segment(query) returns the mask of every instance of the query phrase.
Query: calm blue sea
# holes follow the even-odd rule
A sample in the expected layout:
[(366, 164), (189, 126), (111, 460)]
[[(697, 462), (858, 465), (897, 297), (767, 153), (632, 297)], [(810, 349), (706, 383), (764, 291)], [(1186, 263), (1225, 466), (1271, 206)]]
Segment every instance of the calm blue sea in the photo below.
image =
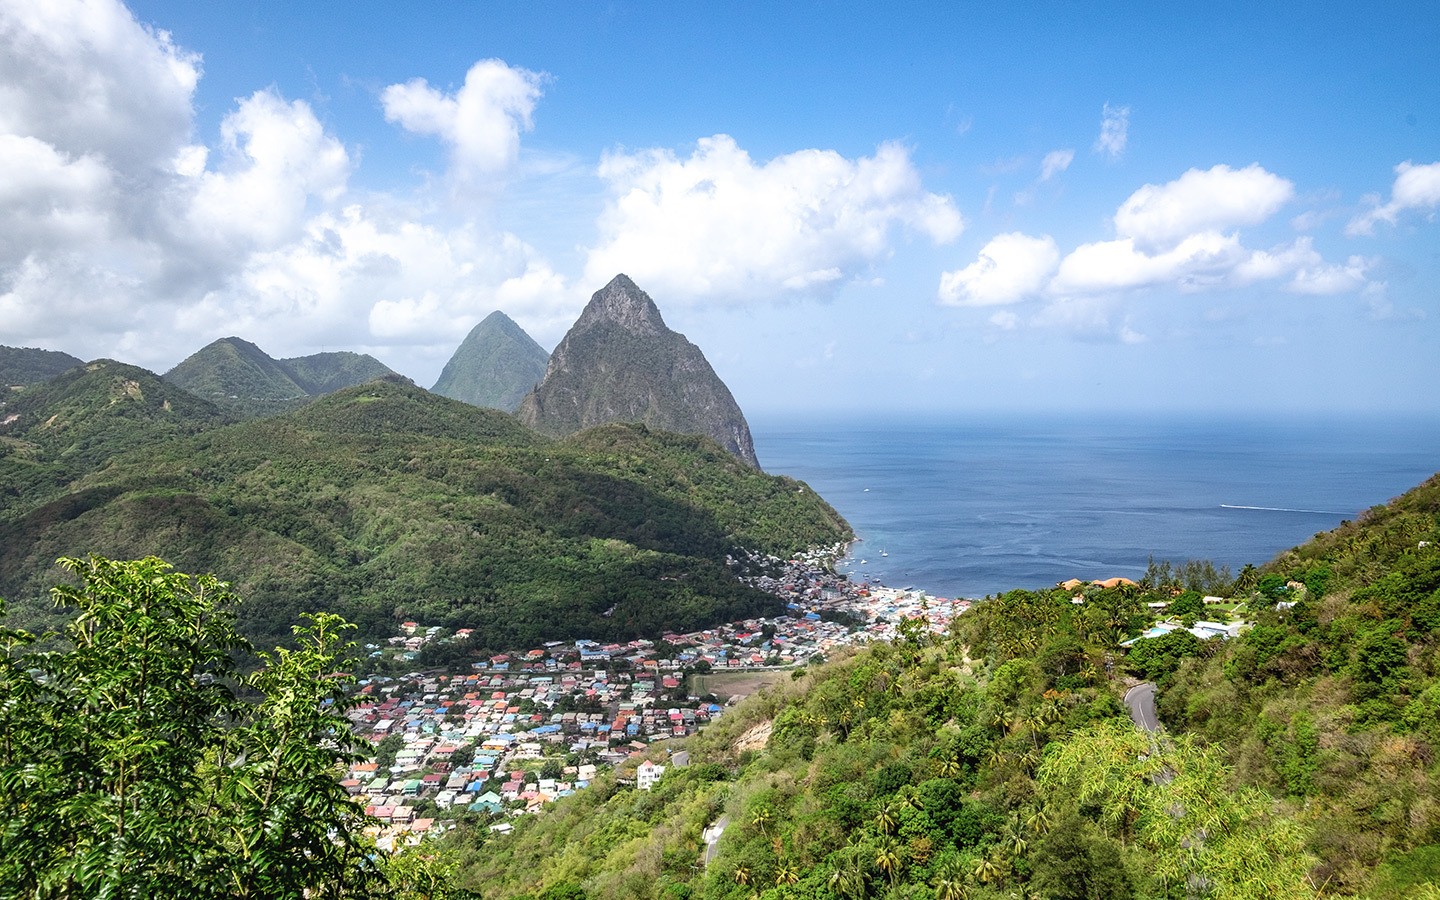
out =
[(1247, 421), (1214, 419), (984, 418), (954, 416), (943, 419), (789, 420), (763, 417), (752, 422), (757, 453), (765, 470), (805, 480), (845, 516), (863, 540), (855, 547), (849, 570), (895, 587), (915, 586), (938, 596), (978, 597), (1012, 588), (1048, 586), (1074, 576), (1083, 579), (1141, 575), (1152, 555), (1158, 560), (1207, 559), (1236, 571), (1250, 561), (1256, 564), (1410, 488), (1440, 469), (1440, 418), (1428, 421), (1336, 420)]

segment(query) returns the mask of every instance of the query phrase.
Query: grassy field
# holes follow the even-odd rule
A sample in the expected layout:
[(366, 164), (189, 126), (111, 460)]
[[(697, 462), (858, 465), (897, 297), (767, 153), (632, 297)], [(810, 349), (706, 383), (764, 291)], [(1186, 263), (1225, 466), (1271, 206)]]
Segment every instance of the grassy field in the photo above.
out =
[(694, 696), (715, 695), (722, 703), (734, 696), (748, 696), (765, 687), (790, 678), (791, 670), (775, 670), (724, 672), (690, 675), (687, 687), (687, 692)]

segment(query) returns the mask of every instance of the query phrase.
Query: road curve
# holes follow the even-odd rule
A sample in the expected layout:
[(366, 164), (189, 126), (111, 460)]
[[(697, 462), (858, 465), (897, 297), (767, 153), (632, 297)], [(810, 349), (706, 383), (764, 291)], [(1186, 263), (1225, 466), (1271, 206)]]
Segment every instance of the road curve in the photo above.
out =
[(707, 846), (704, 856), (704, 864), (708, 867), (715, 857), (719, 840), (729, 822), (729, 814), (723, 816), (704, 830), (703, 836)]
[(1135, 725), (1148, 732), (1156, 732), (1161, 729), (1155, 709), (1155, 700), (1156, 684), (1149, 682), (1144, 682), (1128, 690), (1124, 697), (1124, 702)]

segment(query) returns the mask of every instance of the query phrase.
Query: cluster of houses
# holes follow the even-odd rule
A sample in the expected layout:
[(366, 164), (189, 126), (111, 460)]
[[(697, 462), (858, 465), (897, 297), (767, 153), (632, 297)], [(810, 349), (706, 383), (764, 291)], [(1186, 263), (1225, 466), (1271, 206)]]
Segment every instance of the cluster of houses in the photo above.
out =
[[(387, 767), (374, 760), (353, 767), (343, 785), (383, 823), (378, 837), (384, 845), (416, 839), (461, 813), (522, 814), (586, 786), (598, 773), (646, 752), (652, 743), (691, 734), (724, 712), (721, 705), (688, 695), (684, 673), (800, 665), (847, 644), (893, 637), (903, 619), (923, 619), (931, 630), (942, 633), (970, 603), (929, 597), (922, 593), (854, 584), (807, 557), (786, 562), (772, 558), (752, 583), (786, 601), (787, 615), (732, 623), (701, 631), (619, 643), (551, 642), (534, 649), (502, 653), (472, 662), (469, 672), (416, 673), (400, 678), (376, 677), (362, 681), (356, 704), (348, 714), (357, 732), (383, 747), (388, 738), (395, 755)], [(468, 635), (407, 622), (390, 652), (413, 653), (432, 640), (466, 640)], [(647, 760), (635, 770), (636, 787), (649, 790), (667, 768)], [(670, 758), (670, 765), (683, 764), (683, 751)]]

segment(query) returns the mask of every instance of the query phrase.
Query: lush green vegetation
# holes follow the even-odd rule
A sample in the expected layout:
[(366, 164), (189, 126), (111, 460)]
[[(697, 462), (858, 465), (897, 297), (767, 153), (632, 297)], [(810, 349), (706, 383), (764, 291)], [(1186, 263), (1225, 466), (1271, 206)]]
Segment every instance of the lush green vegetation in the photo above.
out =
[[(1434, 900), (1440, 893), (1440, 479), (1434, 481), (1234, 581), (1234, 589), (1257, 625), (1238, 639), (1201, 641), (1184, 631), (1140, 641), (1125, 655), (1117, 644), (1143, 627), (1157, 598), (1182, 619), (1205, 612), (1198, 589), (1215, 590), (1230, 578), (1201, 564), (1153, 565), (1147, 585), (1079, 591), (1010, 592), (980, 604), (956, 623), (952, 637), (935, 641), (910, 628), (902, 641), (853, 653), (756, 697), (691, 741), (692, 766), (671, 770), (651, 794), (611, 782), (518, 823), (513, 835), (457, 834), (446, 851), (461, 862), (459, 883), (488, 897), (925, 898), (1293, 898), (1321, 896)], [(1132, 726), (1118, 699), (1138, 677), (1157, 680), (1169, 733), (1152, 737)], [(702, 829), (723, 815), (729, 824), (708, 863)]]
[(82, 365), (83, 361), (66, 353), (35, 348), (20, 348), (0, 346), (0, 408), (3, 408), (4, 389), (35, 384), (52, 378), (76, 366)]
[(514, 412), (527, 393), (544, 378), (549, 354), (517, 324), (502, 312), (494, 311), (472, 329), (446, 364), (432, 392), (475, 405)]
[(233, 337), (215, 341), (188, 357), (164, 375), (165, 380), (238, 416), (266, 416), (295, 409), (314, 397), (396, 373), (372, 357), (347, 351), (320, 353), (304, 357), (276, 360), (252, 343)]
[(297, 650), (262, 654), (260, 668), (241, 679), (232, 658), (249, 647), (235, 630), (230, 594), (215, 578), (180, 575), (155, 558), (128, 563), (94, 558), (61, 560), (80, 582), (54, 591), (68, 618), (56, 650), (34, 650), (34, 636), (17, 629), (0, 630), (0, 857), (0, 895), (8, 897), (141, 897), (254, 898), (359, 896), (383, 877), (361, 835), (365, 817), (336, 781), (342, 764), (363, 757), (344, 717), (353, 678), (331, 676), (344, 665), (343, 621), (325, 614), (296, 629)]
[[(780, 555), (846, 538), (849, 528), (824, 501), (796, 481), (757, 473), (703, 438), (656, 433), (641, 426), (607, 426), (557, 442), (525, 429), (510, 416), (441, 398), (398, 378), (345, 389), (286, 415), (220, 427), (216, 409), (137, 369), (110, 364), (108, 381), (63, 394), (59, 379), (21, 394), (30, 428), (18, 430), (0, 469), (16, 492), (0, 513), (0, 590), (15, 598), (21, 619), (35, 626), (56, 558), (84, 551), (122, 559), (159, 554), (187, 571), (225, 571), (248, 601), (240, 612), (243, 631), (266, 642), (283, 639), (301, 612), (340, 611), (370, 635), (389, 635), (398, 619), (477, 629), (476, 649), (508, 649), (564, 637), (628, 638), (778, 612), (777, 599), (741, 584), (725, 558), (743, 547)], [(52, 434), (87, 434), (62, 442)]]

